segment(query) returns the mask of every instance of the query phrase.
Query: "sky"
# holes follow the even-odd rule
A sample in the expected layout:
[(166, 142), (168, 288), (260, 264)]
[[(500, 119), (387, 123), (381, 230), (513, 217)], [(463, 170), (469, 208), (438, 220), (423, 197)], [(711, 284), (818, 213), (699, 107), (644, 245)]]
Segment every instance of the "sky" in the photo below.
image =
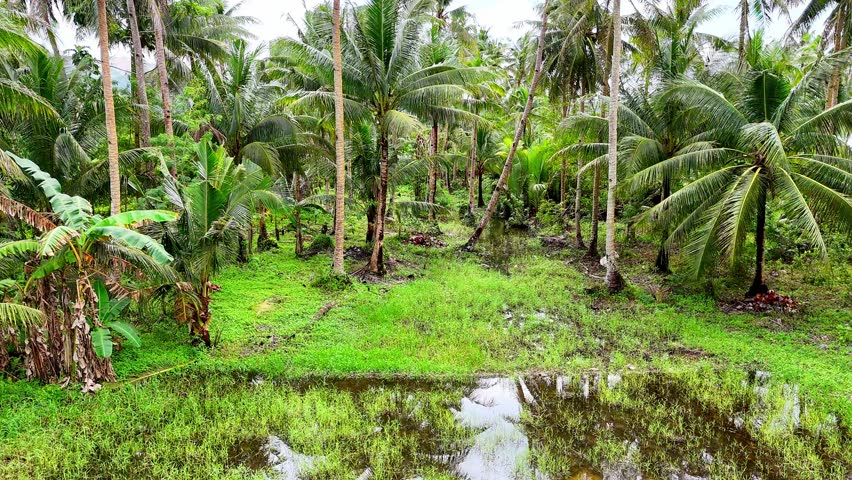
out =
[[(519, 28), (517, 24), (537, 18), (534, 7), (541, 0), (456, 0), (452, 6), (465, 6), (475, 17), (478, 23), (488, 29), (494, 38), (515, 39), (523, 33), (523, 27)], [(238, 11), (240, 15), (252, 16), (258, 19), (258, 23), (250, 28), (256, 36), (255, 43), (266, 43), (278, 37), (295, 35), (296, 28), (288, 19), (288, 15), (298, 20), (303, 18), (306, 4), (309, 9), (323, 0), (245, 0)], [(725, 38), (734, 39), (738, 36), (739, 19), (733, 8), (738, 0), (711, 0), (711, 4), (722, 8), (724, 13), (707, 24), (700, 30)], [(58, 38), (61, 49), (70, 49), (77, 45), (87, 46), (95, 57), (100, 56), (96, 37), (76, 38), (73, 27), (67, 22), (63, 22), (58, 31)], [(130, 69), (130, 55), (126, 48), (116, 47), (111, 50), (111, 59), (114, 66), (125, 71)], [(790, 22), (785, 18), (779, 18), (768, 26), (767, 33), (770, 38), (779, 38), (783, 36)], [(633, 13), (632, 1), (622, 2), (622, 14)], [(804, 7), (799, 7), (791, 10), (791, 15), (794, 19)], [(363, 0), (343, 0), (345, 4), (351, 2), (363, 4)], [(146, 58), (146, 65), (153, 65), (153, 58)]]

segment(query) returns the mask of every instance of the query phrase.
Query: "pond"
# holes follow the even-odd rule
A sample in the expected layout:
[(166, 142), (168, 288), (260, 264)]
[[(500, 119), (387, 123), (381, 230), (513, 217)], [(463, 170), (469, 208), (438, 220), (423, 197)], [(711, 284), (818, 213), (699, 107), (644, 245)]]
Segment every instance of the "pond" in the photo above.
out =
[[(288, 428), (236, 444), (229, 453), (230, 463), (263, 473), (270, 479), (358, 478), (501, 480), (636, 479), (699, 480), (713, 478), (770, 479), (819, 477), (802, 476), (802, 466), (784, 460), (786, 446), (758, 442), (751, 434), (768, 428), (780, 435), (796, 436), (804, 405), (795, 386), (782, 385), (775, 400), (769, 399), (768, 374), (759, 371), (742, 382), (739, 392), (726, 392), (718, 402), (707, 402), (708, 392), (691, 392), (688, 378), (626, 372), (605, 374), (598, 372), (568, 376), (529, 376), (482, 378), (471, 382), (354, 379), (306, 381), (280, 385), (294, 396), (294, 419)], [(819, 448), (809, 454), (821, 465), (812, 467), (841, 479), (849, 467)], [(828, 417), (824, 428), (840, 428)], [(259, 386), (265, 381), (258, 377), (252, 383)]]

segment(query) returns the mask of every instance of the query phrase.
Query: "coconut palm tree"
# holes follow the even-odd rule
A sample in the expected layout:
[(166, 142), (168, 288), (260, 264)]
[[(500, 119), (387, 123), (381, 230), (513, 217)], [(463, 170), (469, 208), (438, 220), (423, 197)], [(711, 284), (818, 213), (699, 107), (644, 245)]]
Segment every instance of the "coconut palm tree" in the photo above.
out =
[[(520, 197), (526, 210), (527, 219), (535, 219), (541, 202), (545, 199), (554, 177), (554, 169), (551, 163), (553, 151), (551, 142), (545, 140), (525, 148), (519, 148), (517, 154), (517, 161), (513, 164), (513, 169), (507, 182), (510, 192)], [(505, 146), (510, 148), (511, 144)]]
[[(841, 56), (849, 45), (850, 37), (852, 37), (852, 21), (849, 20), (852, 15), (852, 0), (806, 0), (805, 7), (799, 18), (794, 21), (790, 28), (790, 32), (800, 32), (805, 31), (809, 28), (827, 11), (829, 15), (824, 34), (825, 39), (831, 36), (834, 54)], [(842, 74), (848, 67), (848, 62), (837, 61), (831, 76), (827, 83), (828, 87), (826, 93), (826, 107), (830, 108), (838, 104)]]
[[(554, 16), (548, 36), (545, 53), (546, 64), (545, 68), (550, 100), (561, 102), (563, 121), (569, 113), (570, 105), (574, 98), (579, 98), (579, 114), (585, 113), (586, 95), (594, 92), (603, 72), (599, 66), (599, 52), (596, 46), (600, 32), (595, 26), (600, 13), (600, 7), (597, 2), (580, 0), (561, 4), (554, 9)], [(580, 222), (581, 217), (580, 204), (582, 192), (580, 171), (583, 166), (582, 155), (577, 155), (577, 165), (578, 173), (575, 180), (574, 219), (575, 239), (576, 245), (580, 248), (584, 247)], [(567, 213), (567, 160), (563, 153), (560, 181), (560, 200)], [(580, 144), (585, 139), (581, 135)]]
[(271, 191), (272, 179), (258, 166), (248, 161), (238, 165), (222, 146), (213, 146), (208, 138), (203, 138), (196, 146), (197, 181), (179, 185), (163, 164), (161, 168), (166, 195), (180, 215), (176, 222), (150, 225), (146, 232), (161, 241), (166, 250), (174, 257), (174, 267), (185, 281), (175, 294), (175, 314), (179, 322), (188, 324), (191, 333), (209, 346), (213, 345), (210, 335), (211, 313), (209, 307), (212, 288), (211, 278), (223, 267), (236, 260), (241, 239), (245, 237), (251, 223), (253, 212), (260, 206), (273, 210), (281, 205), (281, 198)]
[(283, 94), (282, 86), (267, 79), (266, 65), (260, 60), (261, 48), (249, 48), (246, 41), (238, 39), (232, 42), (219, 70), (209, 71), (206, 66), (200, 66), (208, 83), (210, 109), (214, 115), (207, 128), (211, 129), (237, 163), (248, 160), (264, 168), (270, 175), (280, 169), (279, 147), (292, 144), (297, 127), (295, 120), (277, 108), (277, 101)]
[[(0, 140), (15, 147), (19, 152), (62, 183), (66, 193), (96, 198), (102, 194), (102, 187), (109, 182), (109, 159), (91, 159), (102, 145), (106, 134), (103, 119), (103, 107), (98, 99), (102, 94), (102, 84), (99, 78), (100, 71), (91, 57), (84, 54), (66, 73), (62, 58), (51, 56), (42, 49), (31, 54), (5, 60), (18, 68), (4, 70), (5, 78), (0, 73), (0, 97), (10, 103), (0, 102), (0, 120), (5, 126), (0, 132)], [(127, 172), (142, 160), (146, 149), (130, 149), (119, 153), (119, 164)], [(126, 115), (127, 108), (120, 108), (117, 113)]]
[(98, 18), (98, 35), (100, 48), (101, 74), (104, 98), (104, 106), (108, 156), (110, 196), (110, 206), (112, 214), (118, 214), (121, 209), (121, 186), (119, 174), (119, 164), (118, 137), (116, 128), (115, 113), (109, 51), (109, 32), (105, 0), (97, 0)]
[(821, 61), (795, 86), (784, 76), (785, 66), (773, 59), (761, 45), (753, 42), (746, 58), (750, 69), (738, 77), (727, 76), (717, 89), (705, 84), (687, 80), (678, 81), (665, 95), (714, 120), (716, 127), (705, 134), (716, 144), (712, 148), (683, 153), (648, 168), (640, 174), (648, 182), (657, 182), (676, 173), (691, 172), (699, 177), (642, 215), (641, 220), (662, 223), (670, 230), (666, 246), (681, 245), (690, 260), (690, 268), (696, 275), (704, 272), (719, 259), (734, 261), (740, 258), (749, 230), (753, 230), (756, 250), (754, 278), (747, 296), (768, 292), (764, 272), (765, 234), (768, 210), (775, 207), (794, 225), (817, 251), (825, 253), (825, 244), (818, 222), (831, 222), (843, 231), (852, 233), (852, 149), (844, 142), (852, 127), (852, 100), (827, 109), (822, 108), (822, 88), (834, 68), (831, 62)]
[(159, 0), (147, 0), (149, 5), (149, 11), (155, 39), (155, 57), (160, 89), (164, 127), (166, 135), (170, 136), (174, 135), (173, 125), (170, 102), (170, 92), (168, 75), (166, 65), (165, 32), (166, 29), (162, 17), (162, 7)]
[[(674, 176), (663, 176), (658, 185), (647, 184), (644, 175), (645, 171), (662, 162), (680, 155), (712, 148), (713, 144), (702, 139), (702, 134), (694, 135), (696, 120), (689, 109), (678, 109), (676, 103), (663, 101), (659, 95), (652, 97), (629, 95), (619, 108), (621, 137), (620, 148), (626, 186), (634, 192), (650, 190), (658, 202), (663, 201), (671, 195), (681, 172), (674, 172)], [(667, 242), (668, 234), (663, 228), (661, 241), (655, 263), (657, 270), (662, 273), (670, 272)], [(702, 127), (713, 128), (705, 123)]]
[(629, 17), (627, 25), (631, 35), (631, 43), (635, 48), (633, 53), (634, 67), (643, 71), (645, 93), (650, 93), (652, 84), (662, 82), (688, 74), (696, 75), (705, 69), (701, 53), (726, 44), (725, 40), (711, 34), (700, 32), (700, 28), (723, 13), (722, 7), (712, 7), (703, 0), (671, 0), (662, 4), (647, 5), (648, 12), (644, 13), (636, 12)]
[[(438, 118), (441, 123), (472, 116), (453, 106), (465, 93), (464, 85), (478, 81), (484, 74), (479, 68), (444, 65), (423, 66), (418, 55), (423, 41), (420, 34), (429, 4), (427, 0), (402, 1), (398, 0), (372, 0), (351, 13), (351, 27), (345, 31), (346, 39), (342, 53), (343, 63), (344, 107), (350, 122), (361, 122), (368, 119), (375, 123), (378, 140), (378, 178), (376, 196), (375, 232), (373, 251), (368, 267), (370, 272), (381, 275), (384, 271), (383, 248), (389, 166), (392, 158), (391, 139), (425, 129), (420, 119)], [(295, 39), (282, 39), (272, 48), (279, 61), (294, 74), (311, 81), (299, 85), (313, 85), (313, 89), (301, 92), (293, 107), (329, 111), (333, 101), (333, 61), (331, 53)]]
[[(233, 8), (226, 9), (222, 3), (214, 0), (197, 0), (190, 2), (169, 2), (165, 0), (134, 0), (134, 10), (125, 2), (111, 2), (106, 4), (108, 21), (120, 25), (127, 23), (129, 35), (124, 31), (111, 34), (111, 40), (126, 44), (134, 58), (134, 70), (141, 70), (141, 56), (145, 50), (154, 52), (161, 100), (162, 104), (158, 112), (162, 120), (154, 123), (169, 132), (174, 133), (174, 124), (171, 111), (171, 91), (189, 80), (202, 63), (213, 71), (215, 65), (227, 56), (229, 44), (235, 39), (252, 37), (244, 27), (253, 21), (250, 17), (236, 16)], [(65, 13), (73, 19), (79, 33), (97, 32), (97, 13), (94, 2), (65, 2)], [(140, 45), (135, 44), (131, 16), (132, 9), (136, 14), (137, 25), (140, 30)], [(145, 106), (140, 104), (140, 115)]]
[(146, 86), (142, 44), (139, 28), (138, 17), (135, 0), (126, 0), (127, 10), (127, 21), (131, 34), (131, 53), (133, 58), (134, 72), (136, 83), (136, 95), (138, 107), (139, 143), (141, 147), (150, 147), (151, 129), (149, 105)]
[(788, 2), (781, 0), (739, 0), (736, 8), (740, 16), (740, 20), (738, 44), (738, 59), (741, 66), (745, 60), (747, 45), (749, 34), (749, 16), (753, 15), (761, 25), (760, 29), (774, 11), (779, 11), (789, 16)]
[[(33, 26), (33, 22), (29, 21), (28, 12), (22, 12), (12, 4), (4, 3), (0, 8), (0, 45), (6, 46), (9, 50), (18, 50), (23, 53), (30, 54), (43, 51), (43, 48), (27, 34), (27, 28)], [(37, 28), (43, 28), (46, 24), (38, 21), (36, 24)], [(17, 7), (23, 7), (26, 5), (22, 3)], [(55, 50), (58, 51), (58, 45)]]
[(617, 255), (615, 239), (617, 183), (618, 153), (618, 113), (620, 81), (621, 52), (622, 50), (620, 0), (613, 0), (612, 27), (613, 47), (610, 78), (609, 123), (608, 176), (607, 211), (606, 258), (606, 284), (611, 293), (624, 289), (624, 281), (617, 267)]
[(344, 221), (346, 168), (345, 149), (345, 133), (344, 110), (343, 81), (342, 73), (343, 69), (341, 46), (341, 33), (340, 0), (333, 0), (333, 12), (332, 53), (334, 66), (335, 122), (335, 152), (336, 166), (335, 189), (335, 244), (332, 267), (333, 271), (338, 274), (344, 274)]

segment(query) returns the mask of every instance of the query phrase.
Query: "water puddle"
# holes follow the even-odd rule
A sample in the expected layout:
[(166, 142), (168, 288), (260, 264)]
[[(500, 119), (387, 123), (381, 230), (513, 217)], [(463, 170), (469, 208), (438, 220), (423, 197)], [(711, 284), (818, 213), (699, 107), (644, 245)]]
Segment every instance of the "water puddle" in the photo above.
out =
[[(567, 376), (545, 376), (481, 379), (470, 384), (358, 379), (328, 380), (275, 386), (289, 391), (295, 406), (289, 428), (235, 446), (230, 452), (231, 462), (265, 473), (269, 479), (295, 480), (321, 478), (392, 479), (537, 480), (634, 480), (638, 479), (701, 480), (712, 478), (772, 479), (789, 477), (790, 468), (771, 447), (759, 444), (748, 431), (762, 421), (773, 428), (796, 428), (802, 411), (797, 386), (784, 386), (781, 413), (772, 417), (757, 415), (749, 405), (765, 402), (766, 377), (759, 374), (743, 382), (744, 397), (727, 405), (737, 414), (723, 413), (697, 400), (684, 382), (664, 376), (614, 372)], [(839, 471), (836, 459), (823, 455), (826, 471)]]

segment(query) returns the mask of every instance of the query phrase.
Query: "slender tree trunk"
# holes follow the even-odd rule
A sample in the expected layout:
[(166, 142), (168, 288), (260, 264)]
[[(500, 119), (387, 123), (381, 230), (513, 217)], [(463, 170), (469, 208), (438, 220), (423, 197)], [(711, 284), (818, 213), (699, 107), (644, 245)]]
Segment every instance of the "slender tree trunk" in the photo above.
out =
[[(592, 224), (589, 247), (587, 252), (587, 256), (595, 258), (599, 258), (598, 245), (599, 234), (600, 198), (600, 192), (601, 174), (600, 167), (595, 167), (594, 171), (592, 199)], [(611, 46), (614, 45), (613, 36), (613, 29), (609, 28), (608, 35), (607, 51), (608, 55), (605, 61), (606, 76), (601, 80), (602, 86), (602, 92), (605, 97), (609, 97), (611, 92), (609, 81), (611, 77), (612, 65), (612, 53)], [(605, 104), (601, 106), (602, 116), (606, 115), (608, 111)], [(607, 1), (607, 8), (610, 6)]]
[[(365, 241), (366, 245), (370, 246), (374, 240), (375, 236), (376, 210), (376, 205), (372, 204), (367, 208), (366, 214), (367, 220), (367, 228)], [(376, 198), (378, 198), (378, 194), (376, 194)]]
[[(658, 272), (665, 274), (671, 273), (669, 266), (669, 255), (668, 248), (666, 248), (666, 241), (668, 237), (668, 230), (664, 227), (661, 237), (657, 258), (655, 264)], [(670, 195), (671, 183), (671, 179), (665, 176), (662, 183), (660, 202), (663, 202)]]
[[(560, 204), (563, 217), (567, 217), (568, 210), (567, 199), (567, 157), (563, 154), (561, 159), (560, 172)], [(562, 114), (561, 116), (563, 123), (569, 112), (569, 105), (563, 96)]]
[(560, 170), (560, 204), (562, 208), (563, 215), (567, 214), (568, 209), (567, 198), (567, 157), (563, 154), (562, 156)]
[[(295, 252), (297, 256), (301, 256), (303, 252), (303, 241), (301, 219), (301, 208), (297, 205), (294, 210), (295, 226)], [(294, 197), (297, 204), (301, 202), (302, 198), (301, 192), (300, 177), (299, 173), (294, 173), (293, 180)]]
[(600, 190), (601, 176), (600, 167), (595, 167), (593, 179), (591, 227), (590, 238), (587, 252), (587, 256), (596, 258), (599, 256), (598, 249), (599, 227), (600, 205)]
[[(838, 6), (835, 18), (834, 37), (834, 51), (837, 52), (844, 50), (847, 45), (847, 40), (846, 31), (849, 27), (847, 24), (847, 7), (842, 3)], [(842, 74), (845, 69), (844, 66), (838, 65), (832, 72), (827, 89), (826, 108), (831, 108), (837, 105), (839, 98), (840, 85)]]
[(211, 347), (212, 343), (209, 330), (209, 323), (211, 318), (211, 314), (209, 309), (210, 301), (210, 283), (209, 278), (205, 277), (200, 280), (200, 292), (198, 293), (199, 305), (198, 318), (192, 332), (202, 340), (206, 347)]
[(387, 190), (389, 150), (387, 134), (381, 131), (379, 140), (380, 154), (380, 177), (375, 224), (375, 229), (373, 246), (373, 250), (369, 265), (370, 272), (377, 275), (384, 275), (383, 249), (384, 229), (384, 222), (386, 214), (386, 203)]
[[(582, 169), (583, 163), (582, 155), (578, 155), (577, 162), (578, 171), (576, 177), (576, 183), (574, 207), (574, 216), (575, 238), (576, 245), (579, 249), (585, 247), (583, 239), (581, 224), (581, 204), (582, 186), (580, 170)], [(585, 107), (584, 88), (581, 84), (581, 96), (579, 109), (581, 114), (585, 112)], [(583, 138), (583, 134), (580, 133), (578, 144), (582, 146)]]
[(468, 194), (468, 213), (471, 218), (473, 218), (475, 211), (475, 187), (476, 181), (475, 177), (478, 152), (477, 150), (478, 144), (478, 128), (477, 121), (474, 120), (473, 128), (471, 138), (471, 152), (468, 164), (467, 172)]
[(477, 165), (478, 189), (478, 194), (477, 204), (478, 208), (483, 208), (485, 205), (483, 194), (483, 174), (484, 166)]
[(280, 231), (278, 225), (277, 219), (277, 215), (273, 213), (272, 217), (273, 221), (273, 225), (275, 234), (276, 242), (280, 242)]
[(254, 228), (253, 224), (249, 224), (249, 232), (247, 240), (247, 255), (248, 255), (247, 259), (253, 254), (254, 232)]
[(335, 240), (332, 270), (338, 274), (344, 274), (344, 234), (346, 161), (345, 156), (345, 142), (344, 107), (342, 70), (341, 35), (340, 6), (340, 0), (333, 0), (332, 20), (333, 24), (332, 41), (334, 68), (335, 122), (335, 142), (336, 166), (334, 236)]
[[(448, 194), (452, 194), (452, 184), (450, 178), (450, 169), (455, 169), (455, 161), (452, 166), (447, 168), (445, 172), (445, 177), (446, 189)], [(445, 125), (445, 136), (443, 145), (443, 149), (444, 153), (449, 153), (449, 143), (450, 129), (449, 125)]]
[(120, 213), (121, 207), (120, 177), (119, 172), (118, 146), (110, 63), (108, 28), (105, 0), (98, 0), (97, 4), (98, 10), (98, 28), (102, 70), (102, 81), (104, 97), (107, 138), (109, 175), (110, 181), (110, 204), (111, 214)]
[[(428, 192), (424, 195), (422, 178), (414, 181), (414, 200), (428, 202)], [(418, 135), (415, 142), (414, 155), (418, 160), (422, 160), (426, 151), (425, 142), (422, 136)], [(429, 173), (427, 169), (427, 185), (428, 183), (428, 177)]]
[(471, 250), (479, 239), (495, 211), (500, 194), (511, 172), (513, 160), (522, 137), (526, 129), (526, 125), (533, 106), (536, 88), (540, 80), (542, 69), (542, 62), (548, 15), (548, 1), (544, 3), (541, 28), (539, 36), (536, 57), (535, 69), (524, 111), (515, 131), (514, 139), (502, 171), (482, 218), (479, 224), (465, 245), (464, 249)]
[(164, 40), (165, 32), (165, 28), (163, 23), (159, 4), (159, 0), (148, 0), (150, 7), (152, 21), (155, 39), (155, 54), (159, 79), (165, 129), (165, 133), (170, 136), (174, 135), (170, 105), (170, 91), (168, 83), (168, 75), (166, 65)]
[(613, 0), (613, 50), (611, 66), (611, 78), (609, 118), (608, 190), (607, 201), (607, 231), (606, 235), (607, 285), (610, 292), (618, 292), (624, 288), (624, 280), (619, 271), (617, 263), (618, 255), (616, 250), (615, 235), (616, 222), (617, 178), (618, 154), (617, 150), (618, 136), (618, 115), (620, 80), (620, 67), (622, 46), (621, 37), (621, 25), (620, 0)]
[(262, 251), (267, 249), (269, 237), (266, 220), (267, 216), (267, 210), (262, 205), (258, 207), (258, 216), (259, 214), (258, 226), (257, 247), (258, 251)]
[[(436, 195), (438, 171), (437, 159), (438, 151), (438, 124), (436, 120), (433, 120), (430, 139), (431, 143), (431, 157), (429, 163), (427, 190), (427, 203), (434, 204), (436, 199)], [(428, 219), (431, 221), (435, 221), (435, 210), (430, 208), (428, 215)]]
[(758, 294), (763, 294), (768, 293), (768, 288), (765, 282), (764, 267), (765, 245), (766, 207), (766, 191), (761, 189), (758, 199), (758, 206), (755, 235), (756, 253), (756, 262), (754, 280), (745, 297), (752, 297)]
[(740, 7), (740, 21), (738, 51), (738, 58), (740, 67), (744, 64), (745, 58), (746, 44), (748, 36), (748, 15), (750, 8), (748, 0), (741, 0)]
[(139, 143), (141, 147), (150, 147), (150, 140), (151, 134), (149, 105), (146, 88), (142, 44), (138, 24), (136, 7), (134, 0), (127, 0), (128, 20), (131, 33), (133, 62), (136, 80), (136, 99), (138, 106), (137, 111), (139, 130)]

